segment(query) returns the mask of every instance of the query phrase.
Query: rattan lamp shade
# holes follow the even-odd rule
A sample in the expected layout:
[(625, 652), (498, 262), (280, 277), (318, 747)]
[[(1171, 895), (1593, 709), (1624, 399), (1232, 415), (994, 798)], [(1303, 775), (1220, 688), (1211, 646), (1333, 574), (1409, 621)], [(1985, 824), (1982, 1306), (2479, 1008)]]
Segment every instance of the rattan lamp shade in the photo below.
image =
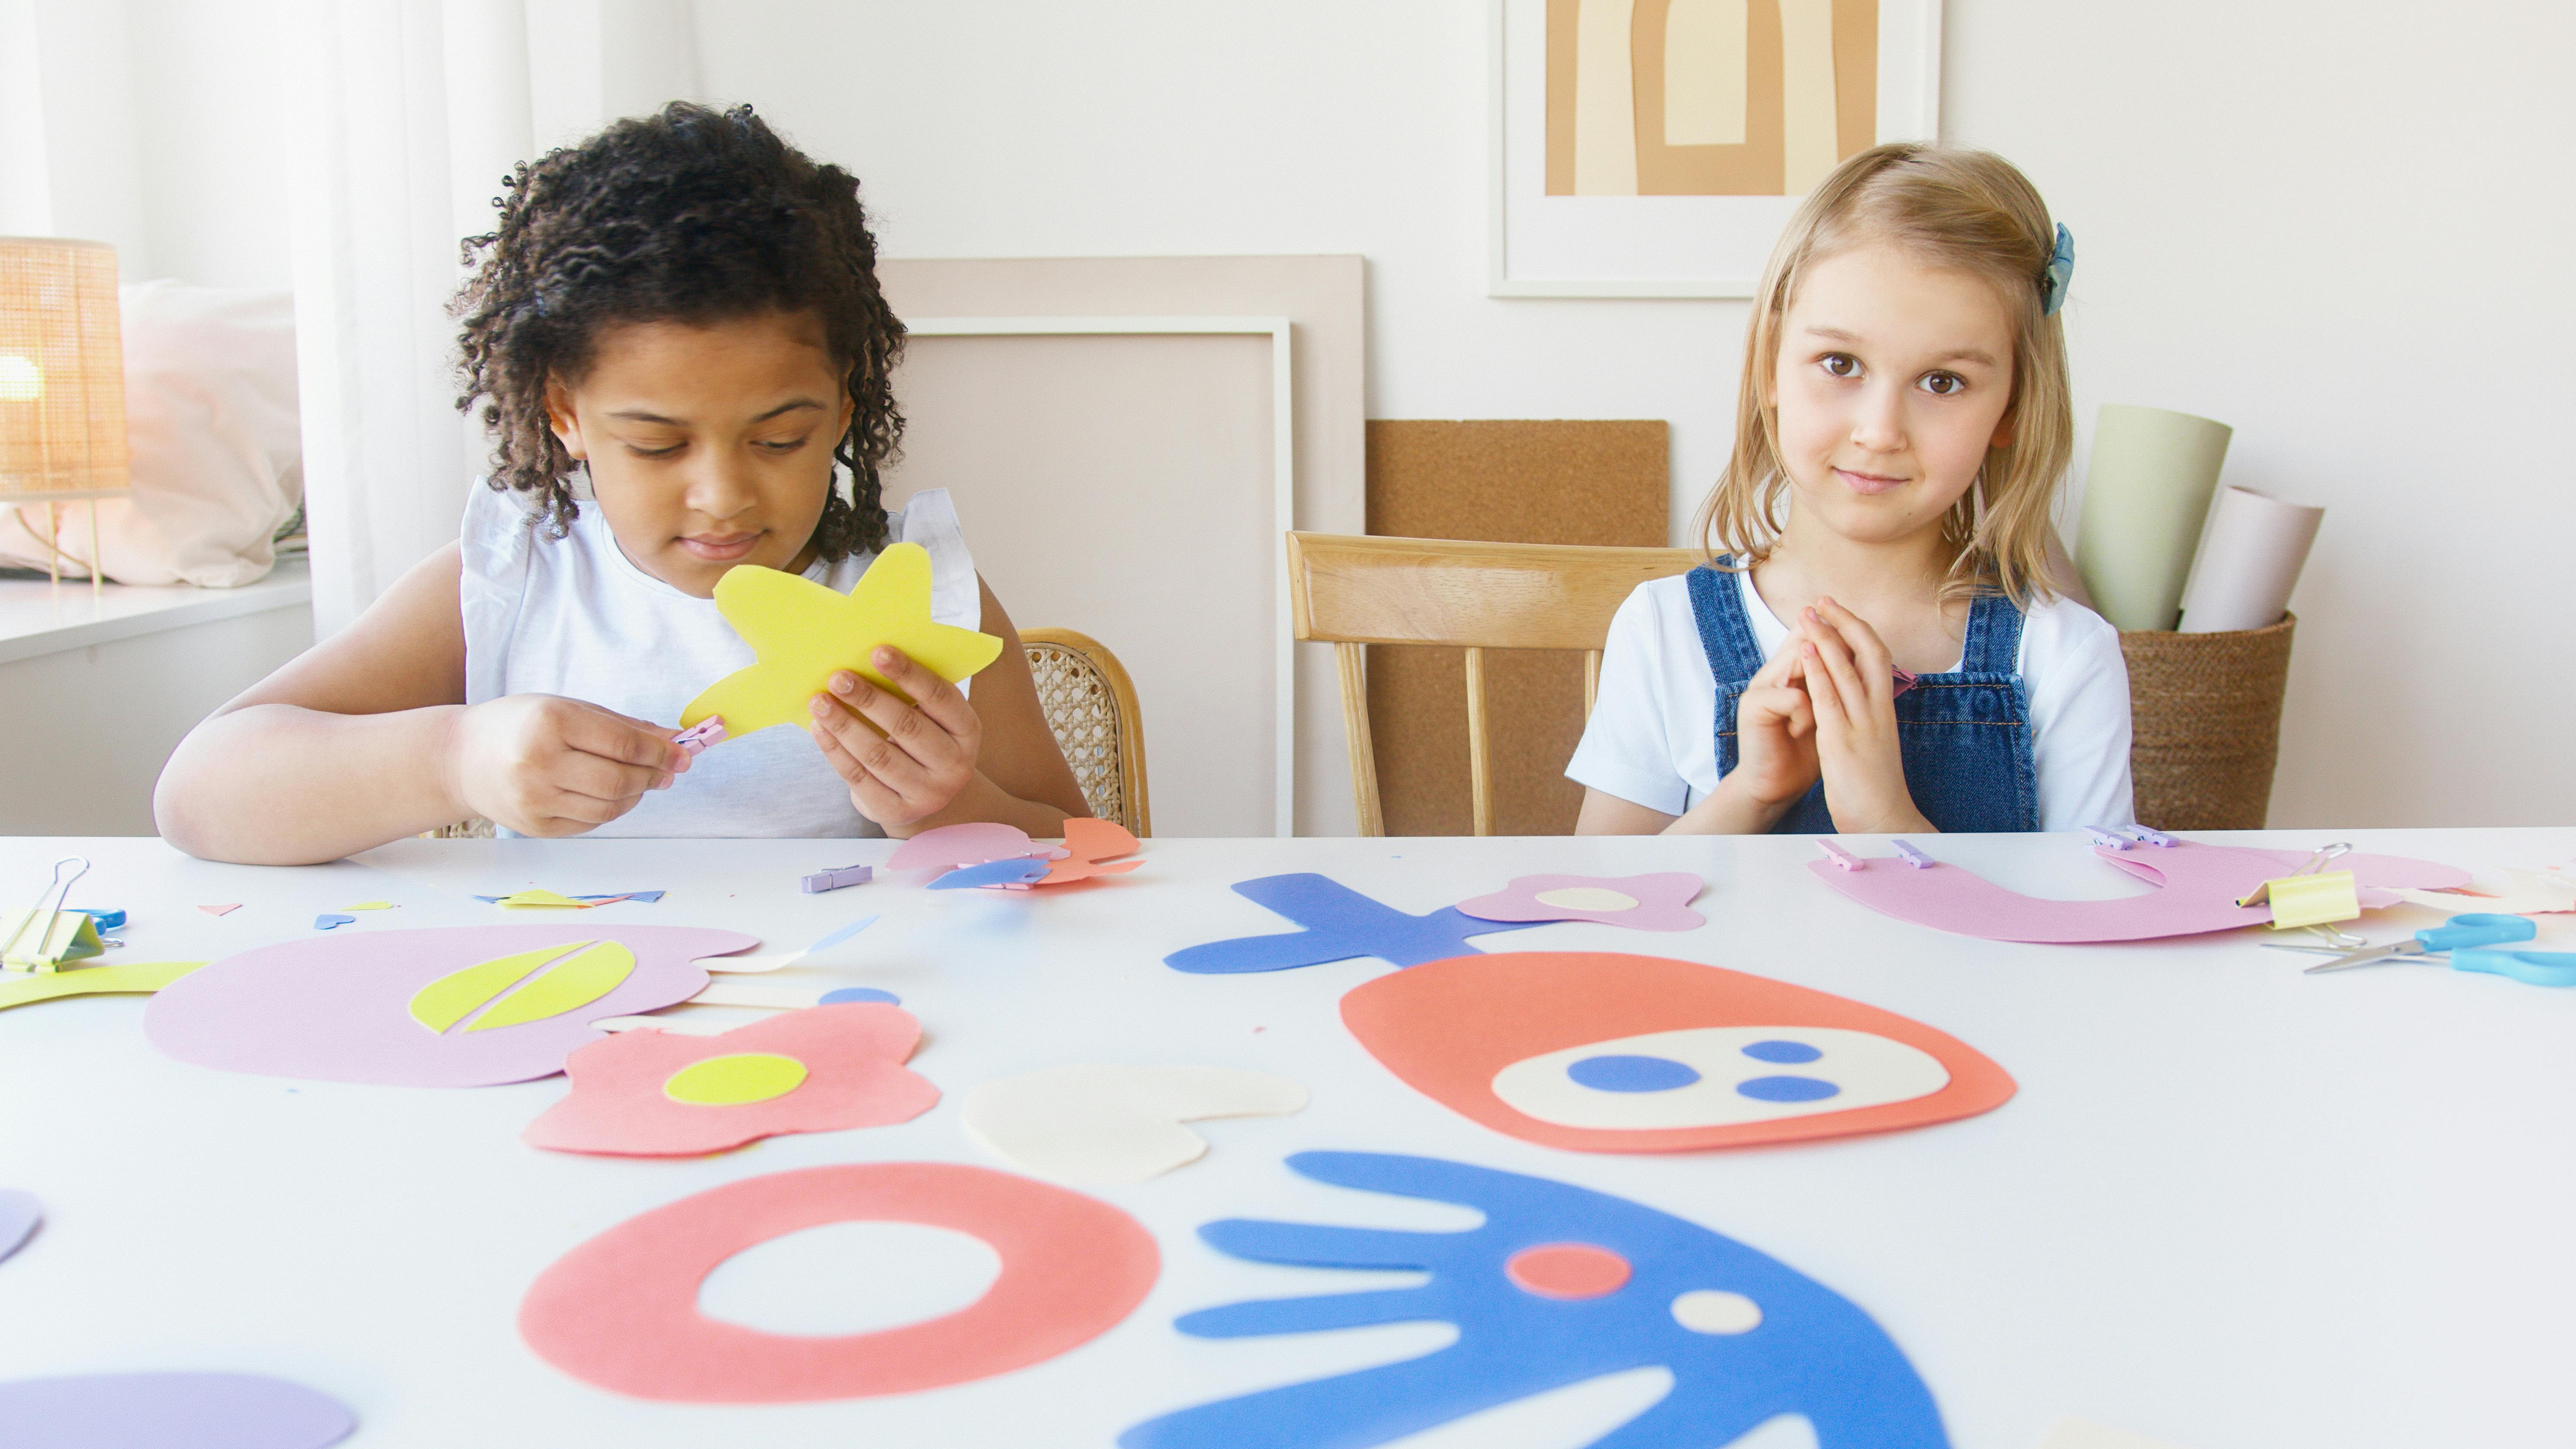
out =
[(129, 490), (115, 251), (105, 243), (49, 238), (0, 238), (0, 504), (119, 496)]

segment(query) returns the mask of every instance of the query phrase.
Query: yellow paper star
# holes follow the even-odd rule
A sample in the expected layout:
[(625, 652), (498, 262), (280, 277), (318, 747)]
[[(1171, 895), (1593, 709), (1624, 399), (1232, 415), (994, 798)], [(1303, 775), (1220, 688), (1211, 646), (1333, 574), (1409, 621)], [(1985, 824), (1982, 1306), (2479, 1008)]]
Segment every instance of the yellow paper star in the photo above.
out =
[(758, 662), (719, 680), (690, 703), (679, 721), (684, 729), (712, 716), (722, 716), (728, 741), (777, 724), (807, 724), (811, 718), (807, 700), (826, 691), (829, 675), (844, 668), (899, 696), (908, 698), (869, 663), (876, 647), (889, 644), (952, 684), (982, 670), (998, 657), (1003, 641), (993, 636), (932, 621), (929, 613), (932, 573), (928, 552), (917, 544), (903, 543), (886, 548), (847, 596), (802, 577), (755, 566), (736, 567), (722, 576), (713, 595), (719, 610), (754, 651)]

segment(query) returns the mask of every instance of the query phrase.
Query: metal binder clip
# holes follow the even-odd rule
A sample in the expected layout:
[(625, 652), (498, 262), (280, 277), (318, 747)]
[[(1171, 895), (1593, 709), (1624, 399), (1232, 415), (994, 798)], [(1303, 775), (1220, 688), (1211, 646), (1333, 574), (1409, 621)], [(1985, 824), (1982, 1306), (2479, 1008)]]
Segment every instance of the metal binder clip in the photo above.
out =
[[(0, 965), (7, 965), (13, 957), (24, 963), (10, 969), (53, 971), (77, 946), (77, 936), (58, 951), (50, 946), (71, 887), (92, 867), (86, 857), (72, 856), (56, 860), (50, 882), (35, 904), (14, 925), (5, 941), (0, 941)], [(20, 949), (30, 927), (36, 928), (32, 947)], [(95, 926), (85, 914), (78, 924), (95, 936)], [(66, 878), (63, 868), (76, 863), (79, 869)], [(78, 953), (83, 956), (97, 953), (93, 950)]]
[[(2286, 880), (2320, 871), (2328, 864), (2353, 850), (2353, 846), (2347, 842), (2337, 842), (2318, 848), (2307, 861), (2284, 876), (2275, 879)], [(2247, 907), (2268, 902), (2273, 881), (2267, 880), (2259, 885), (2250, 893), (2234, 902), (2241, 907)]]

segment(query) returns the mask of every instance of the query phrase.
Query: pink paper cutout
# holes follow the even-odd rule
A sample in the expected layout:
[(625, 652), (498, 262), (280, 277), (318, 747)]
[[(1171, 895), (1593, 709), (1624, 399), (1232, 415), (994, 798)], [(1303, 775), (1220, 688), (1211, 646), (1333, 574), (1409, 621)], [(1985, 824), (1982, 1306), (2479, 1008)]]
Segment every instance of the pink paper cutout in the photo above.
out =
[(888, 870), (934, 869), (944, 871), (1001, 859), (1035, 858), (1061, 861), (1071, 854), (1061, 847), (1042, 845), (1017, 828), (996, 822), (975, 822), (931, 829), (902, 842), (887, 863)]
[[(310, 937), (243, 952), (200, 969), (155, 993), (144, 1010), (144, 1032), (150, 1044), (170, 1058), (224, 1070), (299, 1079), (414, 1086), (480, 1086), (534, 1079), (561, 1071), (567, 1053), (607, 1035), (590, 1027), (592, 1021), (646, 1012), (687, 1000), (710, 982), (697, 960), (751, 949), (759, 938), (729, 931), (588, 921), (580, 923), (433, 928)], [(633, 952), (637, 965), (615, 988), (573, 1012), (478, 1033), (464, 1019), (445, 1032), (432, 1032), (409, 1015), (410, 1000), (424, 985), (479, 962), (551, 946), (614, 940)]]
[[(1064, 821), (1064, 848), (1051, 858), (1055, 861), (1046, 876), (1032, 884), (1043, 887), (1133, 871), (1144, 863), (1138, 859), (1124, 859), (1142, 848), (1134, 835), (1117, 822), (1084, 817)], [(1001, 888), (1027, 890), (1029, 884)]]
[[(1705, 925), (1705, 917), (1689, 907), (1706, 883), (1691, 872), (1664, 872), (1617, 878), (1575, 875), (1539, 875), (1514, 878), (1504, 890), (1460, 903), (1457, 908), (1462, 914), (1484, 920), (1512, 922), (1584, 921), (1652, 931), (1686, 931)], [(1538, 900), (1539, 895), (1573, 889), (1609, 890), (1633, 898), (1638, 904), (1624, 909), (1600, 910), (1554, 905)]]
[[(644, 1399), (701, 1403), (805, 1402), (906, 1393), (986, 1378), (1054, 1358), (1117, 1325), (1143, 1300), (1160, 1274), (1155, 1240), (1131, 1216), (1097, 1199), (1012, 1174), (959, 1164), (899, 1162), (809, 1168), (732, 1182), (641, 1214), (579, 1245), (540, 1275), (522, 1302), (517, 1324), (523, 1340), (553, 1367), (598, 1387)], [(952, 1229), (980, 1238), (1001, 1259), (1001, 1273), (980, 1299), (955, 1313), (886, 1330), (839, 1336), (778, 1335), (706, 1318), (697, 1308), (698, 1285), (725, 1258), (803, 1228), (853, 1221), (895, 1221)]]
[[(1827, 861), (1810, 862), (1809, 871), (1841, 893), (1886, 915), (1944, 931), (1991, 940), (2065, 944), (2155, 939), (2269, 924), (2269, 906), (2239, 907), (2233, 903), (2266, 880), (2286, 876), (2313, 858), (2312, 852), (2207, 845), (2185, 840), (2171, 848), (2093, 849), (2093, 855), (2160, 889), (2151, 894), (2111, 900), (2056, 900), (2021, 895), (1950, 864), (1915, 869), (1891, 857), (1866, 858), (1864, 870), (1840, 870)], [(2467, 871), (2412, 858), (2348, 853), (2333, 861), (2332, 869), (2353, 871), (2361, 888), (2449, 888), (2469, 882)]]
[(220, 917), (240, 908), (240, 903), (201, 905), (197, 907), (201, 911), (214, 916)]
[[(565, 1060), (572, 1091), (524, 1129), (523, 1140), (542, 1149), (620, 1155), (691, 1155), (717, 1152), (772, 1135), (889, 1125), (918, 1117), (941, 1099), (938, 1088), (903, 1066), (922, 1035), (917, 1020), (895, 1005), (867, 1004), (815, 1005), (710, 1037), (637, 1029), (580, 1047)], [(700, 1060), (749, 1053), (773, 1054), (798, 1061), (808, 1073), (798, 1086), (780, 1096), (739, 1104), (703, 1105), (674, 1100), (664, 1089), (674, 1075)]]

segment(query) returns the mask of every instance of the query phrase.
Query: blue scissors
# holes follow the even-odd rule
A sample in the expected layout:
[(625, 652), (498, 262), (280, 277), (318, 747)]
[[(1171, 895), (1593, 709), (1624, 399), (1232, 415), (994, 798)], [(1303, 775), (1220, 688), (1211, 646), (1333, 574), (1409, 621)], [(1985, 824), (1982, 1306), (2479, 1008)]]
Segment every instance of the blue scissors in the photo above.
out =
[(2453, 969), (2501, 975), (2534, 985), (2576, 986), (2576, 953), (2495, 950), (2491, 948), (2534, 938), (2537, 929), (2529, 919), (2516, 915), (2471, 913), (2452, 916), (2441, 926), (2417, 932), (2411, 939), (2349, 952), (2305, 969), (2310, 974), (2385, 961), (2410, 959), (2449, 952)]

